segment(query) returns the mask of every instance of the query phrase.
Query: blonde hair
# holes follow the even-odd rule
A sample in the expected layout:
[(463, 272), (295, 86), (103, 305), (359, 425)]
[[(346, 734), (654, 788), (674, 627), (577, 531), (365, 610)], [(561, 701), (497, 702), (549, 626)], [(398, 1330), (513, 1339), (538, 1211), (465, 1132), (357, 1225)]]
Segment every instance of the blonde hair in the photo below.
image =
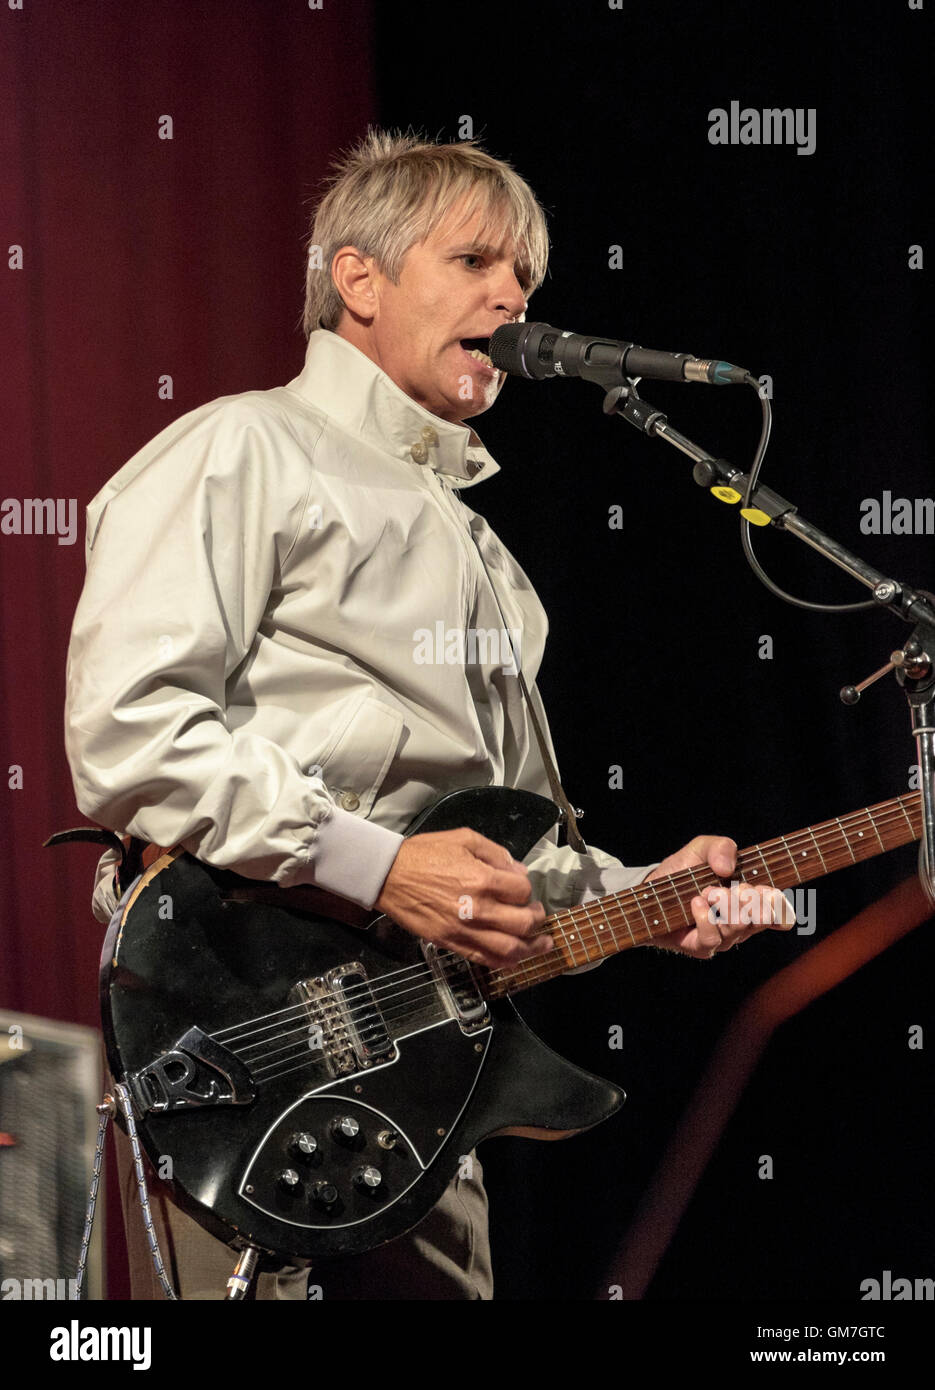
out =
[(549, 252), (545, 213), (529, 186), (509, 164), (486, 153), (473, 140), (441, 145), (419, 136), (370, 128), (365, 138), (334, 167), (326, 190), (314, 212), (309, 240), (303, 325), (306, 337), (318, 328), (335, 329), (345, 308), (330, 273), (332, 260), (339, 247), (353, 244), (362, 255), (373, 257), (379, 269), (397, 284), (405, 253), (429, 234), (431, 230), (461, 199), (466, 199), (465, 220), (479, 212), (483, 217), (482, 236), (494, 229), (507, 231), (518, 250), (530, 294), (543, 281)]

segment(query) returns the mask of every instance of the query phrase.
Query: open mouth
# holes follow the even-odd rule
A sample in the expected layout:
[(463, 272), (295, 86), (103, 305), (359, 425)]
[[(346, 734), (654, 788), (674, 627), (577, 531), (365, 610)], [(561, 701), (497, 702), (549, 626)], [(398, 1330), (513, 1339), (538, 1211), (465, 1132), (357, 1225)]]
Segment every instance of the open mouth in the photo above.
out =
[(489, 338), (485, 337), (467, 338), (460, 340), (460, 345), (465, 352), (476, 361), (491, 370), (495, 370), (487, 350), (489, 346)]

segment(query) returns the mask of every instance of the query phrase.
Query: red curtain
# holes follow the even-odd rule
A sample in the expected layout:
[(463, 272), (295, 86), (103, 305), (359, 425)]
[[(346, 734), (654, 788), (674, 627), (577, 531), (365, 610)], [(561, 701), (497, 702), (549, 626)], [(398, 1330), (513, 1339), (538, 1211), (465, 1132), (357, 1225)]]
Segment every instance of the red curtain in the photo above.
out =
[(64, 666), (69, 630), (84, 576), (84, 506), (106, 480), (153, 435), (184, 412), (216, 396), (285, 383), (300, 370), (305, 344), (296, 326), (301, 312), (307, 206), (332, 156), (363, 133), (374, 109), (370, 0), (347, 0), (313, 9), (306, 0), (135, 0), (131, 6), (99, 0), (41, 5), (25, 0), (20, 10), (4, 5), (0, 28), (0, 160), (3, 279), (0, 584), (3, 630), (0, 706), (4, 811), (0, 884), (0, 1007), (97, 1026), (96, 977), (102, 930), (88, 908), (96, 846), (41, 847), (49, 833), (80, 824), (63, 747)]

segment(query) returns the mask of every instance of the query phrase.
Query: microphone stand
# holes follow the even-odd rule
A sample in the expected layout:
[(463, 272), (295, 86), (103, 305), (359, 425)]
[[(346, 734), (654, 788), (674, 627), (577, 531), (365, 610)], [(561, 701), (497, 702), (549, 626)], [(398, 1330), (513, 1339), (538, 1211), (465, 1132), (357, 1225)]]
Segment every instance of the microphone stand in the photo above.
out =
[(913, 631), (903, 647), (891, 653), (889, 662), (857, 686), (845, 686), (840, 695), (844, 704), (856, 704), (862, 690), (892, 670), (907, 697), (920, 770), (923, 832), (919, 858), (919, 877), (928, 900), (935, 906), (935, 596), (883, 575), (800, 515), (796, 506), (769, 488), (757, 485), (747, 499), (748, 476), (723, 459), (717, 459), (671, 426), (665, 414), (640, 397), (634, 381), (612, 386), (603, 399), (605, 414), (619, 414), (642, 433), (663, 440), (693, 460), (694, 483), (710, 491), (718, 500), (733, 505), (742, 502), (741, 515), (754, 525), (775, 527), (793, 535), (870, 590), (877, 605), (913, 625)]

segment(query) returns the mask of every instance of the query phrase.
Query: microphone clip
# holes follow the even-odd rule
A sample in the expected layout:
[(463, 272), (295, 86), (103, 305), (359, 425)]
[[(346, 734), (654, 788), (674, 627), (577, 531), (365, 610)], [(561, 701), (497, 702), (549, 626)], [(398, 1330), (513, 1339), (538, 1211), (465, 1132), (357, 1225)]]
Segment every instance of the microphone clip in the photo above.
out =
[(619, 414), (642, 432), (651, 436), (655, 433), (658, 426), (667, 424), (667, 415), (643, 400), (637, 390), (638, 377), (627, 379), (625, 384), (615, 386), (606, 392), (603, 403), (603, 412), (607, 415)]

